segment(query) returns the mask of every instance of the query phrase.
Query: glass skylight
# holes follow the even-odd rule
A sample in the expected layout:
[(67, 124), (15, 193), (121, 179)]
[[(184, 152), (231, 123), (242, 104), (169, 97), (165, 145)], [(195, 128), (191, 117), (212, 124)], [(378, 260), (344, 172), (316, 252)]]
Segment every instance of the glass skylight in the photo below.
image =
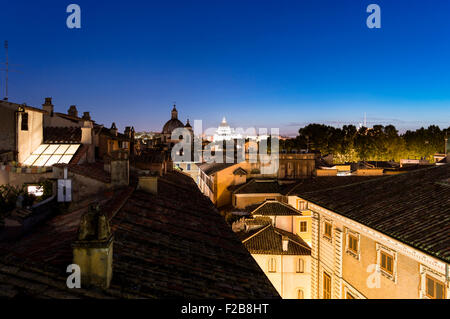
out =
[(22, 163), (26, 166), (51, 166), (58, 163), (62, 163), (66, 164), (69, 163), (73, 156), (76, 152), (80, 146), (80, 144), (42, 144)]

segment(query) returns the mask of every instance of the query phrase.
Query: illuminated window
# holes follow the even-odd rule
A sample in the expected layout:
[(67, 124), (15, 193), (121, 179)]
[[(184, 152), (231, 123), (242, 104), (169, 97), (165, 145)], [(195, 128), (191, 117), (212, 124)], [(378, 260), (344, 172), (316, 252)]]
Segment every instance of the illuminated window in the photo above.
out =
[(325, 271), (323, 274), (323, 299), (331, 299), (331, 277)]
[(445, 288), (444, 283), (431, 277), (427, 275), (426, 276), (426, 295), (428, 298), (437, 299), (444, 299), (445, 293)]
[(22, 113), (21, 130), (24, 131), (28, 131), (28, 113)]
[(35, 185), (29, 185), (28, 187), (27, 185), (27, 190), (28, 194), (33, 195), (37, 197), (39, 197), (43, 195), (44, 194), (44, 190), (43, 186)]
[(297, 267), (296, 272), (299, 273), (304, 273), (304, 260), (301, 258), (299, 258), (297, 262)]
[(380, 268), (391, 275), (393, 274), (393, 256), (383, 251), (381, 251), (380, 254)]
[(80, 144), (42, 144), (22, 163), (26, 166), (51, 166), (55, 164), (68, 164), (80, 146)]
[(331, 239), (332, 233), (332, 226), (330, 222), (324, 222), (324, 236), (330, 239)]
[(302, 289), (298, 289), (297, 298), (300, 299), (304, 299), (304, 293)]
[(268, 264), (268, 272), (276, 272), (276, 259), (274, 258), (270, 258)]
[(358, 238), (355, 236), (351, 234), (349, 234), (348, 237), (348, 249), (352, 252), (356, 254), (358, 253)]
[(307, 232), (307, 221), (300, 221), (299, 226), (299, 232), (303, 232), (301, 233)]

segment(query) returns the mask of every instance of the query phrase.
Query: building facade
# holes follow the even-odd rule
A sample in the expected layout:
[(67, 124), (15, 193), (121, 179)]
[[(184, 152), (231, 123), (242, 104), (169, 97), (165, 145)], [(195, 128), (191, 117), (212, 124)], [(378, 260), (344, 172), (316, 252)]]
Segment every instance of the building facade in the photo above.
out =
[(450, 248), (448, 232), (450, 188), (448, 182), (450, 175), (450, 165), (445, 165), (392, 176), (374, 179), (342, 187), (303, 194), (304, 204), (311, 213), (312, 298), (329, 299), (355, 299), (359, 298), (380, 299), (416, 299), (420, 298), (441, 299), (448, 299)]

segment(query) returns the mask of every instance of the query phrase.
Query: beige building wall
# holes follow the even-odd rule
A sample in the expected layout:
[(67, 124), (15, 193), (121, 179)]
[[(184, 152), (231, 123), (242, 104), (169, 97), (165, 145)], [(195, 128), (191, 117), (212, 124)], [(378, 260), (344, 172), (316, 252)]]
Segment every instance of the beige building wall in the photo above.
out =
[[(310, 247), (312, 244), (312, 227), (311, 216), (312, 212), (308, 209), (307, 210), (308, 205), (307, 201), (297, 196), (288, 196), (287, 198), (288, 204), (302, 212), (302, 216), (297, 218), (294, 225), (294, 233), (301, 237)], [(306, 226), (307, 228), (306, 232), (302, 232), (300, 228), (300, 222), (306, 222)]]
[(43, 113), (29, 110), (25, 110), (26, 113), (28, 113), (28, 130), (21, 130), (22, 121), (23, 113), (19, 113), (18, 120), (18, 125), (17, 129), (18, 135), (18, 162), (22, 163), (28, 158), (31, 153), (37, 149), (39, 145), (43, 143)]
[[(304, 299), (311, 299), (311, 256), (279, 255), (251, 254), (253, 257), (277, 290), (283, 299), (298, 299), (299, 295), (299, 290), (302, 290)], [(274, 257), (276, 261), (276, 272), (269, 272), (269, 260)], [(304, 263), (304, 273), (296, 273), (297, 265), (299, 259), (302, 259)]]
[[(324, 272), (331, 276), (331, 297), (335, 299), (346, 298), (348, 292), (355, 298), (386, 299), (409, 299), (426, 298), (425, 293), (426, 283), (425, 279), (427, 275), (442, 282), (446, 287), (446, 297), (450, 298), (448, 291), (449, 281), (445, 274), (448, 270), (449, 265), (437, 259), (363, 225), (311, 203), (307, 203), (312, 212), (312, 298), (323, 298), (324, 280)], [(381, 252), (387, 253), (393, 257), (393, 273), (391, 274), (379, 269)], [(349, 248), (349, 235), (357, 238), (358, 246), (357, 252), (352, 252)], [(331, 240), (324, 235), (325, 222), (332, 225)]]

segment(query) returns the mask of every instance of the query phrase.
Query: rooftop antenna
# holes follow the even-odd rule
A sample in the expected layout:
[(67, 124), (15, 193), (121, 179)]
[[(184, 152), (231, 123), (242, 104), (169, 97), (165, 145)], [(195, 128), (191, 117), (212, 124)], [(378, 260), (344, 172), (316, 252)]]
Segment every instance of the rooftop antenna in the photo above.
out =
[(2, 71), (5, 71), (5, 76), (6, 74), (5, 81), (5, 95), (4, 100), (7, 101), (8, 99), (8, 88), (9, 72), (20, 72), (18, 71), (9, 69), (10, 63), (9, 65), (8, 48), (8, 42), (6, 39), (4, 42), (5, 54), (6, 62), (1, 64), (5, 64), (5, 69), (2, 69)]

